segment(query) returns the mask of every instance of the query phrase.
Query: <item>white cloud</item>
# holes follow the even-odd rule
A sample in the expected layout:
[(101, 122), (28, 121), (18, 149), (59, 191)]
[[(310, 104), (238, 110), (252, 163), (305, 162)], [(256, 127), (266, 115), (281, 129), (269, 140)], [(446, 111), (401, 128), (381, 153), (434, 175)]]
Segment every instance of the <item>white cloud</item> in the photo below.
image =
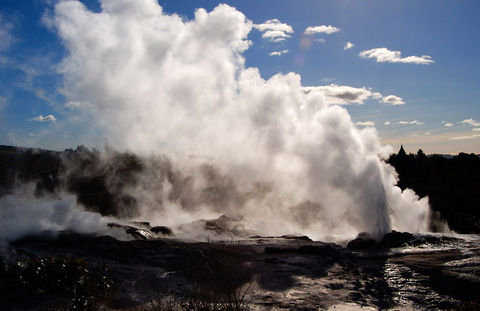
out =
[(343, 85), (329, 84), (330, 85), (311, 87), (304, 87), (305, 92), (310, 93), (319, 93), (323, 95), (325, 99), (326, 103), (331, 104), (343, 105), (354, 104), (363, 104), (366, 100), (370, 98), (377, 99), (379, 94), (368, 89), (364, 87), (362, 88), (358, 88), (350, 86)]
[(345, 45), (344, 48), (344, 50), (346, 50), (350, 49), (354, 47), (354, 44), (353, 43), (348, 41)]
[(44, 122), (55, 122), (56, 120), (55, 116), (51, 114), (50, 114), (43, 116), (44, 115), (40, 115), (31, 119), (31, 121)]
[(289, 52), (286, 48), (285, 50), (277, 51), (275, 51), (268, 54), (271, 56), (280, 56)]
[(403, 125), (423, 125), (424, 123), (417, 120), (413, 120), (411, 121), (399, 121), (398, 124)]
[(374, 127), (375, 125), (376, 124), (372, 121), (359, 121), (355, 123), (357, 126), (368, 127)]
[(380, 63), (384, 62), (395, 63), (403, 63), (424, 64), (428, 64), (435, 63), (431, 56), (426, 55), (420, 56), (414, 56), (402, 57), (400, 51), (392, 51), (386, 48), (376, 48), (374, 49), (366, 50), (359, 53), (359, 56), (365, 58), (371, 58), (376, 59), (376, 61)]
[[(185, 169), (185, 176), (193, 178), (187, 191), (193, 197), (205, 198), (204, 187), (205, 174), (200, 176), (193, 160), (180, 156), (191, 154), (208, 157), (221, 176), (232, 176), (239, 193), (252, 193), (252, 185), (265, 182), (270, 190), (258, 201), (239, 202), (234, 197), (219, 206), (206, 205), (187, 207), (179, 200), (168, 202), (169, 187), (148, 191), (132, 189), (132, 194), (144, 209), (152, 208), (164, 219), (169, 218), (161, 213), (163, 206), (169, 206), (174, 220), (192, 210), (207, 209), (209, 213), (228, 213), (233, 211), (253, 227), (268, 232), (283, 230), (298, 232), (309, 230), (311, 225), (298, 225), (292, 207), (305, 202), (318, 203), (320, 207), (336, 206), (312, 211), (311, 218), (313, 238), (319, 238), (322, 234), (355, 236), (360, 231), (370, 231), (377, 235), (393, 229), (403, 231), (423, 230), (429, 203), (418, 199), (413, 192), (399, 190), (392, 170), (378, 156), (386, 157), (392, 149), (381, 144), (375, 130), (359, 130), (352, 121), (347, 109), (330, 103), (360, 103), (369, 98), (381, 100), (381, 94), (365, 88), (332, 85), (314, 88), (304, 88), (299, 73), (276, 74), (265, 80), (257, 67), (247, 67), (243, 53), (249, 48), (248, 35), (253, 25), (241, 12), (227, 5), (220, 5), (211, 11), (197, 9), (192, 20), (187, 21), (177, 15), (167, 15), (156, 0), (101, 0), (101, 11), (91, 12), (80, 1), (60, 1), (55, 7), (54, 19), (57, 32), (67, 51), (60, 67), (63, 80), (63, 93), (68, 103), (75, 103), (76, 109), (70, 113), (88, 113), (90, 127), (96, 129), (98, 134), (118, 149), (149, 155), (161, 153), (178, 156), (171, 157), (172, 164)], [(144, 182), (137, 187), (144, 187), (152, 183)], [(268, 26), (270, 31), (282, 31)]]
[(445, 127), (452, 127), (455, 125), (453, 123), (449, 122), (444, 122), (443, 125)]
[(268, 20), (262, 24), (257, 24), (253, 25), (253, 27), (263, 33), (262, 36), (265, 39), (267, 39), (273, 42), (278, 42), (283, 41), (291, 37), (294, 32), (293, 28), (289, 25), (285, 23), (280, 22), (280, 20), (276, 19)]
[(399, 105), (404, 104), (403, 99), (395, 95), (391, 95), (384, 97), (381, 93), (372, 91), (371, 89), (365, 87), (359, 88), (344, 85), (331, 84), (323, 86), (304, 87), (305, 92), (315, 92), (320, 93), (324, 96), (326, 103), (331, 104), (345, 105), (352, 104), (363, 104), (366, 100), (371, 99), (393, 105)]
[(480, 128), (473, 128), (472, 131), (480, 131)]
[(262, 38), (267, 39), (273, 42), (280, 42), (290, 38), (290, 35), (280, 31), (266, 31), (266, 32), (262, 34)]
[(313, 40), (315, 42), (322, 43), (322, 44), (326, 43), (326, 39), (322, 38), (318, 38)]
[(280, 22), (280, 20), (276, 19), (270, 19), (272, 20), (268, 20), (262, 24), (256, 24), (252, 26), (262, 32), (270, 30), (286, 32), (287, 33), (294, 33), (293, 28), (289, 25), (285, 23)]
[(391, 125), (391, 122), (390, 121), (386, 121), (385, 120), (384, 125), (387, 126)]
[(480, 127), (480, 122), (477, 121), (470, 118), (471, 119), (466, 119), (460, 122), (462, 124), (466, 124), (470, 125), (474, 127)]
[(329, 25), (321, 25), (319, 26), (310, 26), (305, 29), (304, 34), (307, 35), (311, 35), (319, 33), (324, 33), (329, 35), (340, 31), (340, 29), (336, 27)]
[(383, 97), (382, 102), (387, 104), (394, 105), (401, 105), (405, 104), (405, 103), (402, 98), (394, 95), (389, 95), (385, 97)]
[(476, 135), (463, 136), (453, 137), (448, 140), (468, 140), (480, 138), (480, 134), (474, 134)]

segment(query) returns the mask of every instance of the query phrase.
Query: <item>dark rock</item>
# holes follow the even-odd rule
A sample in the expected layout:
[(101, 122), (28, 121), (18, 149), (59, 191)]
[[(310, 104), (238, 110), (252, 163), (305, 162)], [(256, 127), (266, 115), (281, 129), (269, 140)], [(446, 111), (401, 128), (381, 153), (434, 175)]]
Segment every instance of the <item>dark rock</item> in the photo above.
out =
[(301, 254), (317, 255), (328, 256), (332, 256), (330, 257), (338, 256), (338, 250), (336, 247), (329, 244), (325, 244), (327, 245), (308, 245), (302, 246), (298, 248), (298, 252)]
[(368, 249), (373, 247), (377, 244), (376, 240), (372, 238), (369, 234), (365, 232), (360, 232), (356, 238), (352, 240), (347, 244), (347, 248), (353, 250), (361, 250)]
[(296, 240), (301, 241), (312, 242), (314, 241), (307, 236), (288, 235), (276, 236), (270, 236), (252, 235), (254, 236), (249, 236), (250, 239), (279, 239)]
[(197, 220), (190, 223), (179, 226), (179, 230), (184, 231), (197, 232), (203, 230), (211, 232), (213, 236), (217, 235), (221, 236), (222, 235), (241, 237), (247, 237), (252, 234), (252, 233), (247, 230), (243, 224), (242, 218), (236, 218), (223, 215), (215, 219), (211, 219), (207, 220), (203, 219)]
[(106, 225), (110, 228), (125, 228), (126, 226), (121, 224), (113, 223), (109, 223)]
[(297, 249), (296, 248), (280, 247), (265, 247), (264, 252), (267, 254), (276, 254), (287, 253), (291, 253), (297, 251)]
[(164, 226), (155, 226), (150, 229), (150, 231), (156, 234), (161, 234), (166, 236), (170, 236), (173, 235), (173, 231), (168, 227)]
[(306, 245), (299, 247), (280, 247), (282, 246), (277, 247), (269, 246), (264, 249), (265, 253), (270, 254), (278, 254), (295, 253), (305, 255), (318, 255), (326, 257), (338, 257), (339, 253), (339, 249), (340, 247), (333, 244), (324, 244), (320, 245)]
[(149, 222), (144, 221), (144, 222), (137, 221), (135, 222), (131, 222), (132, 225), (143, 228), (151, 230), (151, 226)]
[(333, 290), (339, 290), (344, 288), (344, 284), (340, 283), (334, 283), (330, 284), (327, 284), (326, 287)]
[(393, 230), (393, 231), (385, 235), (379, 245), (379, 247), (384, 248), (395, 248), (407, 245), (415, 240), (415, 236), (410, 233), (406, 232), (398, 232)]
[(128, 228), (126, 231), (127, 234), (129, 234), (135, 238), (135, 239), (146, 240), (154, 239), (153, 233), (149, 231), (150, 230), (135, 228)]
[(308, 236), (304, 236), (288, 235), (283, 235), (279, 237), (281, 238), (295, 240), (307, 241), (312, 242), (312, 238), (311, 240)]
[[(135, 227), (130, 225), (126, 225), (115, 223), (109, 223), (106, 225), (110, 228), (116, 228), (125, 230), (126, 233), (139, 240), (150, 240), (155, 238), (154, 234), (152, 232), (154, 231), (152, 231), (147, 228), (143, 227), (144, 228)], [(132, 222), (132, 224), (136, 224), (141, 226), (142, 227), (144, 223), (134, 222)]]

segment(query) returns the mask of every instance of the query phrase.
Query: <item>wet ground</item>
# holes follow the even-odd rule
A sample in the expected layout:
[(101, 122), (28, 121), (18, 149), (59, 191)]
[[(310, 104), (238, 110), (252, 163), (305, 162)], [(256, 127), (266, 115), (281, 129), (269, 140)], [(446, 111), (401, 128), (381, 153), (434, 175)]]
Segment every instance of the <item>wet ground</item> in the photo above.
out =
[[(168, 297), (187, 297), (193, 295), (214, 299), (226, 297), (243, 301), (253, 310), (465, 310), (480, 309), (480, 236), (443, 237), (438, 235), (417, 236), (414, 243), (391, 249), (375, 248), (354, 251), (336, 244), (311, 241), (304, 237), (259, 237), (206, 243), (188, 242), (165, 238), (150, 240), (119, 241), (113, 238), (64, 233), (54, 238), (28, 238), (12, 243), (7, 253), (10, 261), (22, 258), (44, 258), (59, 257), (80, 258), (89, 264), (101, 264), (108, 267), (109, 274), (114, 280), (113, 290), (104, 304), (107, 309), (130, 310), (144, 306), (153, 301)], [(30, 310), (41, 309), (43, 297), (39, 295), (33, 305), (23, 301), (21, 305), (4, 302), (7, 309)]]

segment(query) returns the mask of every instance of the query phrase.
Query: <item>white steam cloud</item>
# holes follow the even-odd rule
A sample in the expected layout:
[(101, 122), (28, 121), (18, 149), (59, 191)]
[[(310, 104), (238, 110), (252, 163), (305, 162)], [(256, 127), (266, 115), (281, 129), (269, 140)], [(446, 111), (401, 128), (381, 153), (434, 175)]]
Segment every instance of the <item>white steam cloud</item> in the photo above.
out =
[[(207, 162), (226, 176), (233, 176), (237, 191), (255, 194), (252, 199), (226, 202), (224, 207), (204, 205), (196, 207), (196, 211), (230, 212), (242, 217), (248, 225), (269, 233), (302, 232), (316, 238), (339, 235), (351, 237), (362, 230), (379, 236), (392, 228), (411, 231), (427, 230), (428, 200), (420, 200), (410, 191), (402, 192), (396, 185), (396, 175), (393, 169), (381, 161), (392, 150), (381, 145), (374, 128), (357, 129), (346, 109), (327, 102), (332, 96), (318, 90), (307, 92), (302, 85), (300, 75), (293, 73), (275, 75), (265, 81), (257, 68), (246, 68), (243, 53), (251, 44), (247, 37), (253, 24), (239, 11), (227, 5), (220, 5), (210, 12), (198, 8), (193, 20), (187, 21), (176, 15), (166, 15), (156, 0), (101, 0), (101, 12), (90, 12), (80, 1), (61, 1), (55, 7), (54, 24), (69, 53), (60, 66), (64, 79), (64, 94), (69, 102), (78, 103), (74, 107), (90, 114), (94, 126), (99, 128), (113, 146), (145, 155), (164, 153), (169, 155), (176, 166), (196, 174), (195, 165), (199, 162)], [(180, 202), (175, 201), (171, 185), (166, 181), (161, 190), (168, 199), (163, 206), (170, 212), (160, 213), (156, 209), (153, 191), (131, 190), (146, 215), (162, 215), (154, 222), (181, 223)], [(343, 96), (345, 101), (361, 102), (367, 97), (381, 98), (381, 94), (362, 89)], [(201, 188), (202, 177), (188, 184), (184, 191), (194, 192)], [(150, 176), (146, 175), (144, 184), (148, 185)], [(198, 157), (193, 159), (186, 156), (192, 154)]]
[(355, 123), (357, 126), (366, 127), (374, 127), (375, 125), (376, 124), (372, 121), (359, 121)]
[(0, 235), (0, 244), (17, 239), (26, 235), (33, 234), (40, 234), (46, 231), (54, 232), (64, 230), (70, 230), (81, 233), (98, 233), (106, 230), (107, 219), (96, 213), (86, 211), (77, 206), (75, 196), (64, 194), (60, 196), (39, 198), (35, 196), (34, 185), (25, 185), (16, 189), (14, 193), (3, 196), (0, 200), (0, 225), (2, 229)]

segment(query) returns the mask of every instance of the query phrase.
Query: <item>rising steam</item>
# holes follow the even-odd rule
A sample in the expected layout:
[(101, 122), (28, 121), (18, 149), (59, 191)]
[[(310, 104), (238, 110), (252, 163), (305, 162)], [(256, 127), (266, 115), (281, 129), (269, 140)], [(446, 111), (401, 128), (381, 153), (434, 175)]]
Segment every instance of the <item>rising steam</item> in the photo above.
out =
[(75, 196), (66, 194), (47, 196), (42, 198), (34, 197), (34, 184), (27, 184), (17, 188), (13, 193), (0, 197), (0, 225), (2, 229), (0, 236), (0, 247), (4, 243), (31, 234), (42, 234), (46, 232), (53, 233), (65, 230), (70, 230), (82, 233), (97, 233), (105, 230), (108, 219), (101, 216), (98, 213), (88, 212), (77, 206)]
[[(346, 109), (326, 103), (321, 89), (302, 87), (300, 74), (291, 73), (275, 75), (265, 81), (257, 68), (246, 68), (243, 54), (251, 44), (247, 38), (253, 24), (241, 12), (227, 5), (220, 5), (210, 12), (198, 8), (192, 21), (166, 14), (156, 0), (101, 0), (101, 12), (91, 12), (80, 1), (63, 1), (56, 4), (53, 22), (68, 52), (59, 68), (64, 78), (63, 92), (68, 100), (68, 107), (89, 115), (90, 126), (100, 129), (109, 145), (143, 156), (147, 166), (138, 177), (138, 182), (123, 190), (136, 199), (141, 218), (147, 218), (154, 223), (174, 225), (204, 216), (225, 214), (241, 217), (247, 226), (268, 234), (304, 233), (316, 238), (331, 236), (349, 237), (365, 230), (378, 237), (394, 228), (403, 231), (425, 231), (427, 227), (428, 203), (426, 199), (421, 200), (411, 191), (402, 192), (396, 185), (396, 175), (393, 169), (382, 161), (391, 149), (380, 144), (376, 131), (372, 128), (356, 129)], [(164, 154), (170, 160), (153, 161)]]

